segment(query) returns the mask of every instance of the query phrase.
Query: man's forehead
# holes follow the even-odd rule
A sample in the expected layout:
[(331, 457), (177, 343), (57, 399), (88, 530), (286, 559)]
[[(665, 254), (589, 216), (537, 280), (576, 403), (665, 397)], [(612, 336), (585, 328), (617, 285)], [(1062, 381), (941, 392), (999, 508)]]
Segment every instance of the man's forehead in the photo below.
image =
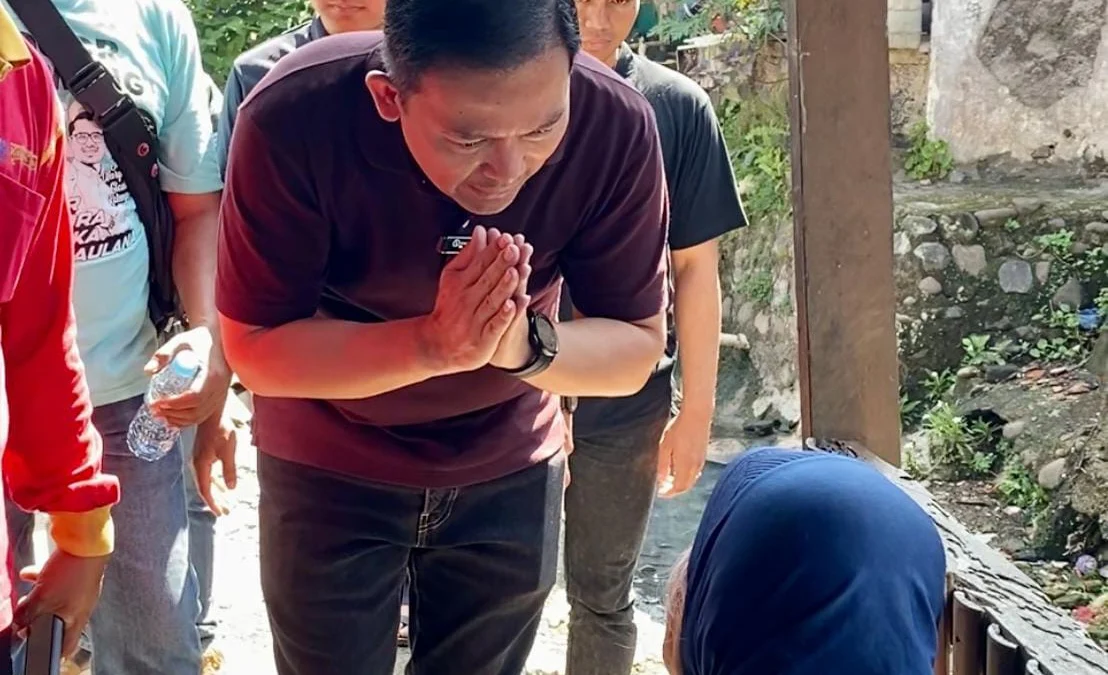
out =
[(422, 80), (418, 93), (412, 97), (412, 102), (423, 106), (443, 130), (459, 137), (486, 138), (526, 133), (555, 124), (564, 117), (568, 108), (569, 74), (568, 69), (559, 82), (557, 78), (541, 83), (532, 80), (529, 86), (515, 81), (515, 74), (502, 74), (499, 79), (492, 76), (478, 76), (473, 79), (466, 78), (466, 74), (454, 72), (427, 73)]

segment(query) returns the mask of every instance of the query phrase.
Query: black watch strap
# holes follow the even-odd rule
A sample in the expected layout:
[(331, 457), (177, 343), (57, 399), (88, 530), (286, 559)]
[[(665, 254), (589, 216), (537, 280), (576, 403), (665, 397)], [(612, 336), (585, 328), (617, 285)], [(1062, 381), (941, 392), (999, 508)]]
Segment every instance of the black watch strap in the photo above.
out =
[(524, 379), (540, 374), (549, 368), (557, 353), (557, 345), (544, 344), (541, 334), (544, 330), (553, 334), (553, 326), (550, 320), (546, 316), (528, 308), (528, 340), (532, 351), (530, 359), (521, 368), (503, 370), (508, 374)]

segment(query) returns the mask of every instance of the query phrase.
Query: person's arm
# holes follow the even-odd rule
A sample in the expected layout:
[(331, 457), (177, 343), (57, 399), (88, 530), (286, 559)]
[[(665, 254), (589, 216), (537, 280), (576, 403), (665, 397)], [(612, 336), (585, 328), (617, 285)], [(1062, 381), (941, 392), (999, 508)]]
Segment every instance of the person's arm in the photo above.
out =
[[(228, 359), (245, 387), (262, 396), (325, 399), (362, 399), (394, 390), (434, 377), (476, 368), (486, 363), (512, 315), (508, 315), (485, 354), (458, 355), (468, 342), (467, 326), (475, 321), (475, 301), (494, 296), (492, 283), (510, 282), (521, 252), (508, 241), (475, 250), (486, 243), (483, 227), (474, 232), (472, 244), (445, 266), (434, 311), (430, 315), (367, 324), (333, 319), (317, 314), (330, 248), (333, 227), (318, 210), (306, 151), (297, 138), (275, 139), (259, 128), (247, 106), (240, 114), (232, 140), (225, 198), (222, 207), (216, 294)], [(489, 307), (502, 308), (518, 287), (518, 277), (505, 290), (499, 303), (490, 301)], [(483, 287), (459, 296), (478, 279), (493, 280)], [(512, 258), (501, 259), (498, 254), (513, 249)]]
[[(78, 558), (106, 557), (112, 550), (115, 537), (109, 508), (119, 500), (118, 480), (101, 472), (102, 448), (100, 438), (90, 422), (92, 408), (76, 341), (76, 325), (71, 298), (73, 279), (73, 237), (64, 190), (64, 139), (59, 126), (39, 171), (40, 193), (46, 200), (11, 299), (0, 308), (0, 321), (10, 414), (10, 432), (3, 458), (3, 471), (11, 499), (24, 510), (47, 512), (51, 519), (51, 534), (59, 549)], [(43, 101), (53, 101), (52, 90), (44, 87)]]
[(659, 480), (663, 487), (663, 497), (678, 494), (694, 486), (706, 459), (715, 404), (721, 324), (718, 237), (746, 224), (723, 136), (710, 101), (705, 93), (689, 81), (689, 95), (677, 148), (677, 161), (670, 185), (672, 199), (670, 240), (674, 282), (674, 307), (682, 397), (678, 415), (664, 435), (659, 454)]
[(682, 389), (682, 411), (710, 423), (714, 410), (721, 324), (721, 301), (718, 238), (747, 224), (723, 135), (710, 100), (702, 90), (688, 82), (691, 90), (678, 153), (678, 167), (671, 181), (671, 222), (670, 239), (674, 281), (674, 307)]
[(165, 23), (161, 36), (161, 46), (165, 54), (166, 80), (169, 86), (165, 115), (159, 131), (160, 157), (160, 180), (174, 218), (173, 278), (191, 330), (162, 347), (149, 369), (163, 368), (176, 351), (186, 347), (198, 351), (205, 364), (205, 371), (195, 396), (163, 402), (167, 421), (179, 425), (202, 423), (221, 414), (231, 374), (222, 353), (218, 318), (214, 301), (214, 280), (216, 265), (220, 193), (222, 186), (218, 165), (218, 150), (212, 122), (212, 84), (202, 69), (198, 38), (190, 16), (169, 4), (162, 12)]
[(682, 383), (681, 413), (696, 418), (709, 426), (714, 413), (721, 324), (721, 292), (718, 268), (718, 244), (715, 238), (692, 247), (671, 251), (674, 280), (674, 316)]
[[(654, 119), (644, 102), (638, 118), (623, 123), (634, 125), (630, 133), (622, 133), (627, 148), (611, 166), (610, 184), (602, 190), (604, 203), (580, 227), (566, 249), (561, 252), (558, 260), (581, 318), (557, 325), (559, 351), (550, 368), (526, 380), (537, 388), (563, 396), (617, 397), (635, 394), (646, 383), (663, 352), (666, 334), (665, 315), (668, 205), (662, 155)], [(513, 370), (528, 362), (531, 354), (525, 322), (516, 322), (492, 365)]]

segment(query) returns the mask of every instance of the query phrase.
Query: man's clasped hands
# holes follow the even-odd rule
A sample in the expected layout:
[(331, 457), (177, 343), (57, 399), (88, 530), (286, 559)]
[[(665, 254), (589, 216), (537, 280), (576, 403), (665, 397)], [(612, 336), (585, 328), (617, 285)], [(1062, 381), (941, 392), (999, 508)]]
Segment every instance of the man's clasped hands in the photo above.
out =
[(489, 365), (509, 370), (523, 368), (531, 357), (527, 311), (531, 298), (527, 291), (533, 248), (521, 234), (510, 235), (493, 228), (476, 226), (466, 247), (448, 262), (442, 271), (434, 308), (422, 323), (418, 338), (427, 358), (441, 374), (471, 371)]

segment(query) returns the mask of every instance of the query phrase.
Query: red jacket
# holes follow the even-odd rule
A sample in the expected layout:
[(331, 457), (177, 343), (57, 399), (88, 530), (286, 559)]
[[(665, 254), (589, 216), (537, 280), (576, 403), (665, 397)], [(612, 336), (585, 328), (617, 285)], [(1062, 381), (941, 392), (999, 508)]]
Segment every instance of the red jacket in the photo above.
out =
[[(52, 74), (42, 58), (26, 44), (9, 16), (0, 7), (0, 354), (0, 447), (3, 479), (10, 498), (25, 510), (51, 513), (52, 535), (59, 548), (78, 557), (110, 554), (113, 541), (110, 506), (119, 500), (118, 480), (102, 473), (100, 437), (90, 423), (91, 405), (75, 338), (76, 329), (71, 300), (73, 277), (72, 231), (64, 191), (64, 138)], [(0, 630), (10, 625), (12, 585), (9, 564), (0, 575)], [(11, 560), (6, 528), (0, 526), (0, 548)]]

